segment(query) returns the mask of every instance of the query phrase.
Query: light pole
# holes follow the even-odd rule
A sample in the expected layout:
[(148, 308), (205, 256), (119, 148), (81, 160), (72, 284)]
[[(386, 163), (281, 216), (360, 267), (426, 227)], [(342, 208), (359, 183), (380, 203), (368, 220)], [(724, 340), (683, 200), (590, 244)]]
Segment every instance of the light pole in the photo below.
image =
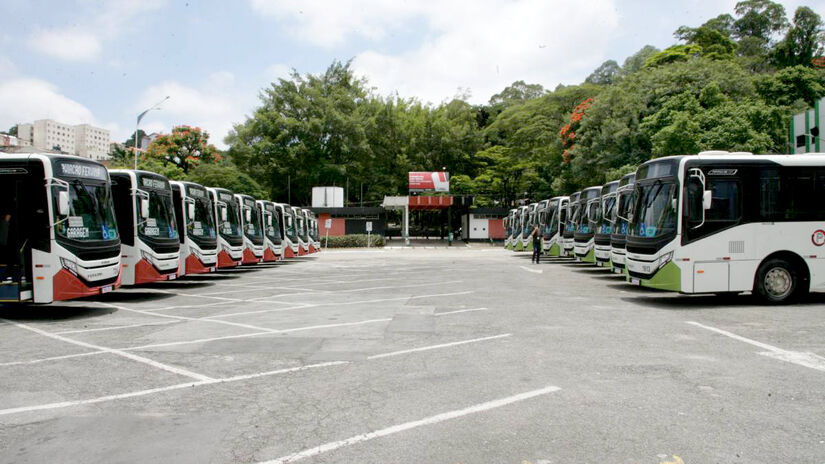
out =
[(151, 111), (160, 109), (160, 105), (171, 97), (167, 96), (165, 98), (150, 107), (142, 112), (137, 116), (135, 133), (134, 137), (135, 141), (133, 148), (134, 158), (134, 169), (137, 170), (137, 162), (138, 140), (138, 128), (141, 121), (146, 114)]

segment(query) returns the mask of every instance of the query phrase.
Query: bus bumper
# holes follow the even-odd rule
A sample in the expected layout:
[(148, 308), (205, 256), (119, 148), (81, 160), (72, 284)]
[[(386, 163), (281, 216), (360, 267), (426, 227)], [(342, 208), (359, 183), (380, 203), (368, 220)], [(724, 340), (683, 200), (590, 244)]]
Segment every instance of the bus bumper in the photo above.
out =
[(637, 262), (629, 259), (626, 262), (626, 269), (627, 281), (632, 284), (657, 289), (677, 292), (681, 291), (681, 270), (674, 262), (669, 262), (659, 269), (650, 275), (644, 273), (644, 266), (650, 264)]

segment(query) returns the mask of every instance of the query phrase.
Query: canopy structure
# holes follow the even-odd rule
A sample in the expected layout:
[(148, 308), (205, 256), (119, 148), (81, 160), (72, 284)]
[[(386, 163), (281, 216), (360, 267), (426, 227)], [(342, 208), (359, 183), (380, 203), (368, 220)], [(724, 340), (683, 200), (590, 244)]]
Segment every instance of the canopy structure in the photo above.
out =
[(404, 212), (403, 217), (403, 234), (406, 240), (409, 236), (409, 210), (429, 210), (433, 211), (446, 209), (453, 205), (453, 196), (385, 196), (382, 206), (387, 210), (399, 210)]

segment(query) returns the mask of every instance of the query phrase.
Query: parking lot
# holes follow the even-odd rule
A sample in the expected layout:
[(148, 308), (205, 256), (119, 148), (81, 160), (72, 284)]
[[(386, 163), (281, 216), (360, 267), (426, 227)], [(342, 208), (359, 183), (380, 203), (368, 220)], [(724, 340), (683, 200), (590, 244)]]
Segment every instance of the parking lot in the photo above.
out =
[(118, 463), (134, 462), (515, 463), (734, 463), (825, 462), (825, 297), (815, 294), (799, 305), (778, 307), (757, 306), (749, 297), (684, 296), (632, 287), (603, 269), (564, 261), (531, 264), (528, 255), (482, 246), (450, 248), (330, 251), (274, 265), (240, 269), (114, 292), (94, 299), (40, 307), (2, 308), (0, 327), (0, 462), (30, 463), (51, 462)]

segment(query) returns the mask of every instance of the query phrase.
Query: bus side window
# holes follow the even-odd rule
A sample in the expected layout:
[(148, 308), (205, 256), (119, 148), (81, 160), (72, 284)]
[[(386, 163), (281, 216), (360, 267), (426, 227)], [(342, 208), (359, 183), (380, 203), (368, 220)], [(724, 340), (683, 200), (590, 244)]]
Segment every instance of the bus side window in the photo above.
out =
[(739, 182), (735, 180), (721, 180), (715, 179), (711, 182), (712, 200), (712, 204), (711, 209), (706, 212), (706, 221), (736, 221), (741, 217), (740, 210)]

